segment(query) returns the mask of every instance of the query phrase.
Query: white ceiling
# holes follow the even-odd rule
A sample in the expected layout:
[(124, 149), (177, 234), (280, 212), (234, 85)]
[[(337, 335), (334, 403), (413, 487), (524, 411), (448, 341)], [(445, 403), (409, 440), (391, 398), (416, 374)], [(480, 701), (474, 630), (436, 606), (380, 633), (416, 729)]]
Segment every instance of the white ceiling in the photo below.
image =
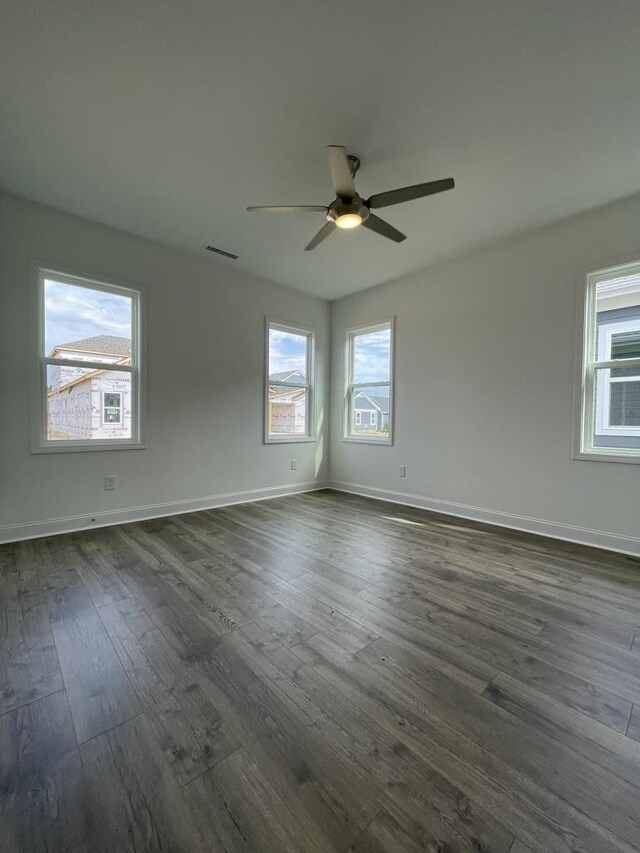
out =
[[(281, 283), (330, 299), (375, 285), (493, 240), (640, 190), (640, 4), (633, 0), (253, 0), (2, 0), (0, 19), (0, 184), (9, 190), (135, 233), (209, 256), (212, 264), (230, 264)], [(326, 144), (343, 144), (363, 159), (357, 183), (362, 195), (453, 175), (458, 186), (454, 191), (379, 212), (409, 237), (399, 246), (364, 230), (337, 233), (310, 254), (302, 248), (323, 223), (322, 215), (272, 216), (246, 213), (247, 204), (326, 203), (332, 200), (324, 150)], [(239, 254), (239, 261), (218, 261), (201, 249), (210, 243)]]

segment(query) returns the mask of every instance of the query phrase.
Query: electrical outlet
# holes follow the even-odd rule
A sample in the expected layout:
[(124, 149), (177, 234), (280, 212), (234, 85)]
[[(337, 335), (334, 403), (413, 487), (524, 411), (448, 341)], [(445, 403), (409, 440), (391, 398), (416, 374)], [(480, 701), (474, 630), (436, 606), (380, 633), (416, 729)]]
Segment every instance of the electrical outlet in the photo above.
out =
[(290, 466), (292, 471), (296, 471), (297, 469), (297, 460), (293, 459), (292, 459), (290, 463)]
[(398, 477), (403, 478), (406, 476), (406, 466), (404, 465), (399, 465), (398, 468)]
[(117, 486), (116, 480), (116, 476), (110, 475), (105, 477), (104, 484), (104, 490), (116, 490)]

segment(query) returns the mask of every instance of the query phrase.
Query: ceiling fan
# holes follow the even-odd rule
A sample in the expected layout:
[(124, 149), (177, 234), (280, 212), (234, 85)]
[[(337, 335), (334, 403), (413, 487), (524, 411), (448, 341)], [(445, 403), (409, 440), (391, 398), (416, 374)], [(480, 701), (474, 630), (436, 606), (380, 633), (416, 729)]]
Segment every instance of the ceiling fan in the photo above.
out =
[(370, 211), (420, 198), (455, 188), (454, 180), (450, 178), (424, 183), (376, 194), (364, 201), (355, 189), (354, 178), (360, 166), (360, 159), (356, 156), (348, 153), (344, 146), (327, 146), (331, 180), (336, 196), (335, 200), (328, 205), (254, 206), (249, 206), (247, 210), (253, 212), (306, 213), (324, 213), (327, 221), (305, 248), (306, 252), (313, 249), (337, 228), (351, 229), (361, 225), (384, 237), (399, 243), (406, 239), (405, 235)]

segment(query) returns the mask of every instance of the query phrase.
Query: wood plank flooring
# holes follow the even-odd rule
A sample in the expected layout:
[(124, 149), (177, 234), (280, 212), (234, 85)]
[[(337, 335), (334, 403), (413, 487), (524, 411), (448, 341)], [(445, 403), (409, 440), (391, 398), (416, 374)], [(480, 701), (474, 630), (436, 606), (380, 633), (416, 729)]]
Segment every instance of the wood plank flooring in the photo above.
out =
[(629, 853), (640, 850), (640, 560), (332, 492), (323, 492), (0, 546), (0, 847), (4, 853), (123, 851), (170, 853), (330, 853), (414, 853)]

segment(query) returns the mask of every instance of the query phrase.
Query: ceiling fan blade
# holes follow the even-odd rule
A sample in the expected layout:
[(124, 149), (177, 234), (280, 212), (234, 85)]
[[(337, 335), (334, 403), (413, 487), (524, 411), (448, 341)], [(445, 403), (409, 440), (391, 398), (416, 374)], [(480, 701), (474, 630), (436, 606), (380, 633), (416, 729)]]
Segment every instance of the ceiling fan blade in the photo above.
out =
[(371, 214), (363, 221), (362, 225), (380, 235), (398, 243), (405, 240), (406, 236), (385, 221), (373, 214)]
[(311, 212), (327, 212), (327, 206), (315, 205), (291, 205), (289, 206), (251, 206), (247, 207), (247, 211), (254, 212), (267, 212), (288, 213)]
[(333, 146), (327, 146), (329, 162), (329, 167), (332, 184), (337, 196), (341, 198), (353, 199), (356, 194), (350, 162), (347, 158), (347, 149), (343, 146)]
[(305, 251), (309, 251), (313, 249), (334, 231), (336, 227), (335, 223), (332, 221), (327, 221), (317, 234), (313, 238), (305, 248)]
[(366, 205), (371, 209), (377, 209), (420, 198), (448, 190), (453, 189), (455, 185), (453, 177), (441, 180), (434, 181), (397, 189), (373, 195), (366, 201)]

